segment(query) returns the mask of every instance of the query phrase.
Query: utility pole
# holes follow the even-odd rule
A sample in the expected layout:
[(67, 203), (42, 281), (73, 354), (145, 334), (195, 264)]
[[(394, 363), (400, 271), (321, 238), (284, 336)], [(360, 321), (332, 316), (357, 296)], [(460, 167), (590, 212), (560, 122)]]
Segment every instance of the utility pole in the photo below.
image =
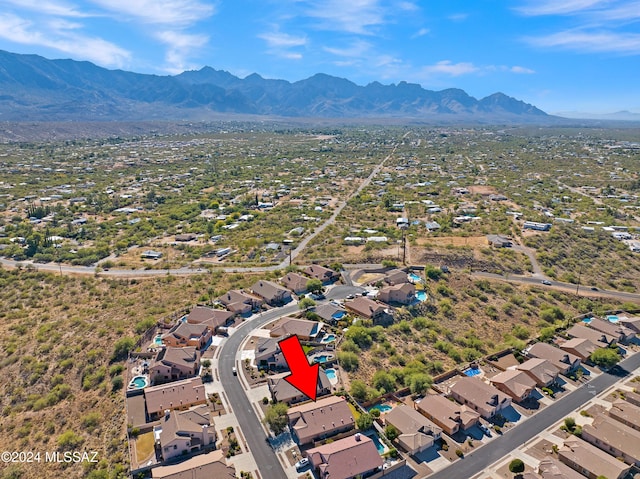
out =
[(576, 295), (579, 295), (579, 290), (581, 278), (582, 267), (582, 263), (581, 261), (579, 271), (578, 282), (576, 288)]

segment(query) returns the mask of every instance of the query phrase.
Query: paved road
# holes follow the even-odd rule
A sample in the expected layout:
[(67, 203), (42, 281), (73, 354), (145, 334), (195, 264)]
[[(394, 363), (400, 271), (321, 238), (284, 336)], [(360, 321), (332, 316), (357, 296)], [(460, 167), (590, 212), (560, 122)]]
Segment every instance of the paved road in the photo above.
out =
[[(537, 435), (542, 431), (563, 418), (617, 382), (622, 376), (604, 373), (545, 408), (535, 415), (497, 438), (448, 467), (429, 476), (429, 479), (469, 479)], [(636, 354), (621, 362), (622, 373), (627, 375), (640, 366), (640, 354)]]
[[(237, 377), (233, 375), (232, 368), (235, 364), (236, 355), (243, 340), (250, 334), (252, 330), (260, 327), (266, 323), (283, 315), (294, 313), (298, 310), (298, 304), (290, 304), (281, 308), (277, 308), (264, 313), (257, 318), (242, 324), (235, 333), (231, 335), (222, 347), (219, 359), (219, 369), (220, 380), (226, 395), (239, 423), (241, 430), (256, 461), (262, 479), (286, 479), (285, 473), (275, 453), (265, 439), (260, 422)], [(327, 294), (328, 299), (341, 299), (350, 294), (357, 294), (362, 288), (339, 285), (331, 289)], [(237, 371), (241, 371), (240, 364)]]

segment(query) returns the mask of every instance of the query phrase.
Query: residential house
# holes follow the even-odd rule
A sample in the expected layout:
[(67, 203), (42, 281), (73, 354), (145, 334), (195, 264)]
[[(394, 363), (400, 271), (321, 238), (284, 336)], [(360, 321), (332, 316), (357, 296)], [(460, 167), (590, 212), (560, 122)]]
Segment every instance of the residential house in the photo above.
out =
[(549, 344), (541, 342), (538, 342), (531, 346), (525, 351), (527, 356), (535, 358), (547, 359), (553, 366), (557, 368), (560, 373), (564, 375), (570, 374), (578, 368), (581, 363), (580, 358), (574, 355), (561, 350)]
[(589, 327), (603, 333), (614, 337), (619, 343), (626, 343), (635, 337), (635, 332), (618, 322), (616, 324), (609, 321), (598, 318), (593, 318), (589, 324)]
[(218, 301), (226, 307), (231, 312), (239, 314), (245, 314), (259, 309), (264, 302), (262, 298), (249, 294), (242, 290), (231, 290), (218, 298)]
[(536, 381), (525, 372), (515, 369), (509, 369), (492, 377), (490, 381), (493, 386), (511, 397), (515, 402), (522, 402), (529, 398), (535, 390), (536, 385)]
[(356, 434), (316, 448), (309, 449), (306, 454), (319, 479), (347, 479), (365, 477), (382, 468), (383, 461), (372, 439), (362, 434)]
[(582, 439), (615, 456), (623, 458), (627, 464), (640, 465), (640, 432), (610, 417), (602, 415), (598, 415), (591, 424), (585, 424), (582, 429)]
[(195, 347), (175, 348), (171, 347), (167, 347), (161, 349), (153, 362), (149, 365), (149, 373), (152, 384), (156, 384), (183, 379), (197, 375), (199, 370), (200, 360), (200, 355)]
[(316, 307), (315, 312), (322, 320), (331, 324), (335, 324), (341, 319), (343, 318), (346, 313), (345, 307), (344, 309), (340, 304), (330, 302)]
[(201, 451), (207, 448), (215, 448), (216, 437), (215, 428), (211, 424), (208, 405), (205, 405), (182, 412), (166, 410), (160, 424), (154, 427), (154, 432), (160, 432), (157, 436), (162, 457), (165, 462), (185, 454)]
[(618, 399), (613, 402), (612, 406), (608, 412), (608, 416), (636, 430), (640, 431), (640, 407), (639, 407), (624, 400)]
[(625, 397), (626, 401), (636, 406), (640, 407), (640, 394), (631, 391), (627, 391), (626, 393), (625, 391)]
[(347, 402), (344, 398), (336, 396), (331, 396), (294, 407), (287, 412), (289, 426), (299, 445), (303, 445), (324, 439), (354, 429), (355, 425), (353, 414)]
[(513, 243), (511, 238), (501, 235), (497, 235), (491, 234), (486, 236), (487, 242), (488, 240), (489, 245), (500, 248), (507, 247), (511, 247)]
[(416, 295), (416, 289), (414, 284), (410, 283), (403, 283), (384, 287), (378, 292), (377, 299), (388, 304), (393, 303), (397, 303), (406, 305), (410, 304), (416, 300), (415, 293)]
[(186, 322), (190, 324), (202, 324), (207, 326), (213, 334), (217, 333), (220, 327), (224, 327), (231, 321), (235, 314), (230, 311), (199, 306), (196, 306), (191, 310), (187, 316)]
[(288, 366), (280, 349), (279, 344), (280, 338), (266, 338), (258, 341), (255, 348), (255, 364), (260, 369), (271, 369), (269, 370), (286, 369)]
[(188, 242), (193, 241), (197, 239), (197, 235), (193, 233), (181, 233), (183, 234), (179, 234), (175, 235), (175, 241), (178, 242)]
[(640, 333), (640, 316), (626, 317), (628, 316), (619, 315), (619, 323), (628, 328), (636, 333)]
[(274, 306), (281, 305), (291, 300), (291, 292), (270, 281), (260, 280), (252, 285), (251, 289), (253, 293), (263, 299), (268, 304)]
[(318, 265), (310, 265), (304, 269), (303, 273), (314, 279), (320, 280), (323, 284), (327, 284), (331, 283), (335, 281), (340, 277), (339, 273), (331, 269)]
[(536, 385), (539, 387), (548, 387), (557, 382), (558, 373), (558, 369), (553, 366), (551, 362), (545, 359), (535, 358), (531, 358), (521, 364), (517, 365), (516, 369), (524, 372), (536, 381)]
[(617, 342), (615, 337), (591, 328), (578, 322), (567, 331), (567, 335), (573, 338), (587, 339), (599, 347), (606, 347)]
[(411, 454), (418, 454), (432, 446), (440, 437), (442, 432), (441, 428), (433, 423), (424, 416), (414, 409), (404, 404), (395, 407), (384, 416), (385, 425), (391, 425), (397, 429), (399, 433), (397, 440), (400, 446), (406, 451)]
[(393, 269), (388, 271), (387, 271), (383, 279), (383, 281), (389, 285), (403, 284), (409, 282), (408, 274), (404, 271), (399, 269)]
[(561, 349), (578, 357), (584, 362), (588, 360), (590, 356), (599, 346), (595, 344), (588, 339), (582, 338), (573, 338), (559, 345), (560, 349)]
[(206, 324), (192, 324), (180, 321), (179, 323), (172, 328), (169, 332), (162, 335), (162, 341), (167, 347), (178, 348), (192, 346), (199, 350), (203, 349), (208, 343), (212, 336), (212, 332)]
[(270, 329), (270, 335), (272, 338), (277, 337), (282, 337), (294, 335), (297, 335), (300, 340), (309, 341), (314, 341), (322, 329), (322, 324), (316, 321), (312, 321), (304, 319), (300, 319), (289, 317), (283, 317)]
[(564, 445), (558, 450), (558, 457), (560, 461), (590, 479), (596, 479), (599, 477), (605, 477), (608, 479), (621, 479), (626, 476), (630, 469), (628, 465), (587, 442), (576, 437), (565, 440)]
[(457, 381), (450, 389), (451, 396), (457, 401), (472, 408), (480, 414), (484, 419), (490, 419), (504, 409), (511, 405), (511, 398), (494, 387), (475, 377), (464, 377)]
[(547, 456), (541, 460), (538, 466), (538, 474), (544, 479), (584, 479), (583, 475), (568, 466), (549, 456)]
[(387, 324), (392, 322), (392, 318), (385, 310), (385, 306), (370, 299), (365, 297), (358, 297), (351, 301), (345, 302), (346, 309), (357, 316), (367, 319), (371, 319), (375, 325), (382, 324)]
[(283, 276), (280, 280), (285, 287), (292, 291), (296, 294), (300, 294), (307, 291), (307, 282), (310, 280), (306, 277), (294, 272), (290, 272)]
[(209, 479), (213, 478), (220, 479), (236, 479), (235, 467), (226, 463), (222, 450), (216, 450), (206, 454), (202, 454), (191, 458), (185, 461), (170, 465), (153, 468), (151, 472), (153, 479)]
[(418, 411), (450, 435), (457, 433), (460, 429), (464, 430), (474, 426), (479, 423), (480, 414), (467, 406), (459, 404), (440, 395), (426, 395), (423, 399), (416, 403), (416, 407)]
[[(268, 386), (274, 401), (279, 402), (283, 402), (290, 405), (308, 400), (309, 398), (283, 378), (290, 376), (289, 372), (271, 376), (268, 379)], [(317, 397), (325, 396), (331, 393), (331, 384), (326, 374), (322, 368), (319, 368), (317, 391)]]
[(146, 404), (146, 408), (149, 421), (153, 421), (163, 416), (166, 409), (175, 410), (184, 410), (196, 405), (202, 404), (206, 404), (206, 395), (203, 383), (200, 377), (197, 377), (161, 385), (148, 387), (144, 389), (144, 395)]

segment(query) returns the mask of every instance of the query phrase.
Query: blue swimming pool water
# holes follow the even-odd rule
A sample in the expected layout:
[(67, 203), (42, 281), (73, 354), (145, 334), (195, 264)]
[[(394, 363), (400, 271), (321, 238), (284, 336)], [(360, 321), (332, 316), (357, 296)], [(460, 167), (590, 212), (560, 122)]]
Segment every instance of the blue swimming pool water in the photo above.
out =
[(617, 323), (619, 320), (618, 316), (614, 315), (609, 315), (608, 317), (607, 315), (607, 320), (612, 323)]
[(157, 335), (154, 340), (154, 343), (159, 346), (160, 346), (164, 343), (162, 343), (162, 339), (161, 335)]
[(147, 386), (149, 384), (148, 383), (147, 379), (143, 376), (135, 376), (131, 381), (129, 385), (130, 388), (141, 389)]
[(427, 297), (427, 295), (425, 291), (417, 291), (415, 295), (416, 299), (422, 302), (426, 301)]
[(481, 372), (482, 371), (478, 368), (469, 368), (463, 371), (465, 375), (472, 377), (480, 374)]
[(324, 343), (327, 343), (335, 341), (336, 337), (334, 334), (330, 334), (326, 336), (322, 339), (323, 344)]
[(392, 406), (388, 404), (377, 404), (367, 409), (370, 411), (374, 409), (376, 409), (382, 413), (384, 413), (388, 412), (392, 410)]
[(329, 379), (336, 379), (336, 370), (334, 369), (327, 369), (326, 368), (325, 373)]
[(421, 282), (422, 280), (422, 278), (414, 273), (409, 273), (409, 279), (414, 282)]
[(371, 435), (367, 435), (373, 442), (376, 447), (377, 450), (380, 455), (384, 454), (385, 450), (385, 446), (382, 443), (377, 435), (373, 434)]
[(312, 360), (316, 363), (324, 363), (328, 361), (331, 357), (327, 355), (321, 355), (319, 356), (315, 356)]
[(592, 318), (586, 318), (581, 321), (586, 324), (590, 324), (592, 322)]
[(333, 318), (338, 320), (342, 318), (347, 313), (344, 311), (338, 311), (332, 315), (332, 319)]

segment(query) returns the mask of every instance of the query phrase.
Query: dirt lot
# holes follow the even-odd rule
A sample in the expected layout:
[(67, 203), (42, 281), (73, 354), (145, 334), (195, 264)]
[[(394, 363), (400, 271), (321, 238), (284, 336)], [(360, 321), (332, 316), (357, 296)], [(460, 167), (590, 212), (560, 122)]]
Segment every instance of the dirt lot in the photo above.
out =
[(494, 194), (498, 194), (498, 192), (494, 187), (483, 185), (475, 185), (468, 187), (468, 189), (471, 194), (489, 195)]
[(450, 237), (422, 237), (417, 239), (417, 244), (421, 246), (426, 245), (444, 246), (449, 245), (458, 247), (462, 246), (479, 247), (485, 247), (489, 245), (485, 236), (471, 237), (466, 237), (452, 236)]

